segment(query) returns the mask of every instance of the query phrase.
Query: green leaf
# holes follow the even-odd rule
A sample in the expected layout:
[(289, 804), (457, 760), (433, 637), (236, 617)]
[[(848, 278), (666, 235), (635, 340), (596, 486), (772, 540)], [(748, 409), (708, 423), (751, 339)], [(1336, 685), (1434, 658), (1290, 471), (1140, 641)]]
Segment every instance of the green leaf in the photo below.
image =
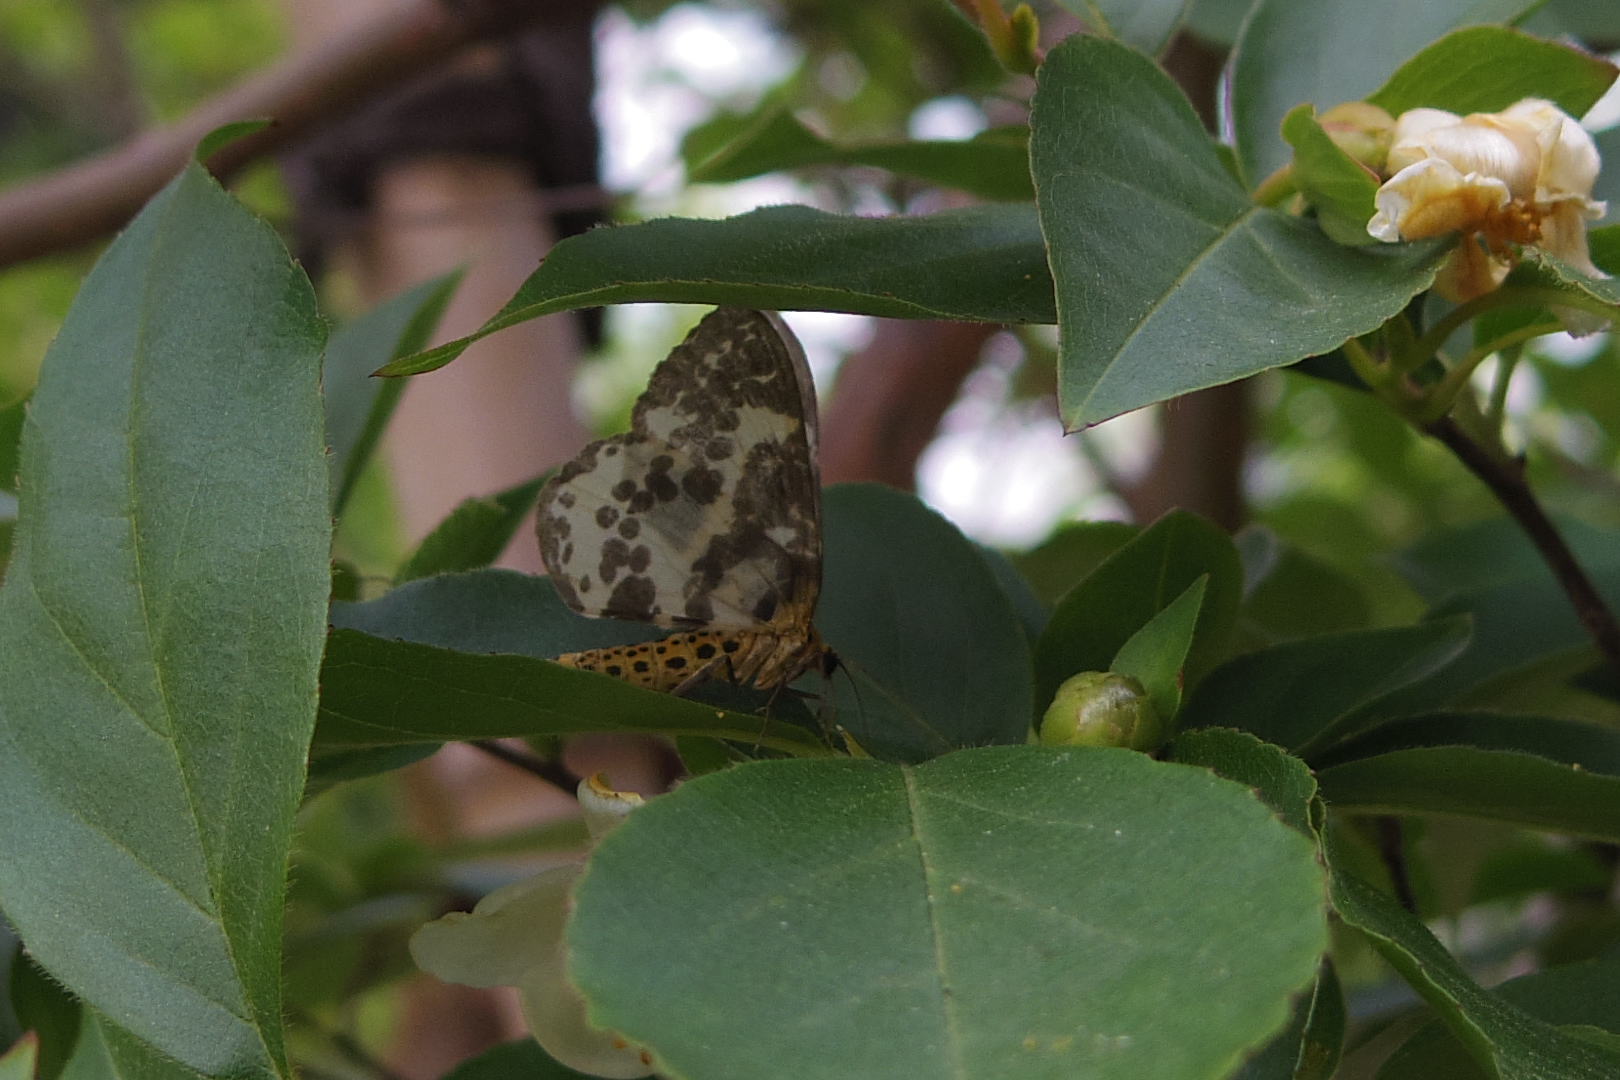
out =
[(870, 754), (890, 760), (918, 761), (962, 746), (1025, 742), (1032, 712), (1029, 645), (1019, 617), (979, 550), (952, 525), (914, 497), (877, 484), (845, 484), (828, 488), (825, 498), (825, 583), (815, 622), (845, 668), (831, 679), (840, 722)]
[(10, 975), (10, 998), (20, 1025), (38, 1037), (38, 1053), (31, 1080), (56, 1080), (71, 1055), (79, 1034), (82, 1010), (77, 1000), (44, 974), (26, 954), (22, 954), (12, 968)]
[(1366, 710), (1393, 692), (1421, 680), (1455, 659), (1469, 642), (1471, 628), (1466, 618), (1452, 618), (1409, 626), (1326, 635), (1287, 642), (1235, 658), (1215, 670), (1195, 689), (1182, 712), (1182, 727), (1230, 727), (1249, 731), (1307, 757), (1354, 733), (1367, 719)]
[(189, 166), (120, 236), (91, 273), (45, 363), (23, 435), (21, 512), (15, 556), (0, 598), (0, 862), (0, 903), (40, 964), (127, 1033), (114, 1053), (124, 1061), (137, 1040), (208, 1076), (285, 1077), (278, 944), (287, 852), (314, 710), (329, 579), (330, 520), (318, 382), (322, 334), (311, 287), (271, 230), (232, 201), (199, 166)]
[(1196, 36), (1213, 45), (1229, 48), (1236, 39), (1243, 21), (1253, 4), (1252, 0), (1192, 0), (1187, 14), (1185, 28)]
[[(1247, 790), (1207, 773), (1122, 750), (1001, 747), (957, 752), (911, 768), (866, 761), (759, 762), (700, 777), (639, 809), (599, 845), (579, 886), (568, 936), (573, 977), (587, 998), (591, 1020), (651, 1049), (661, 1070), (679, 1076), (794, 1077), (906, 1076), (1071, 1077), (1173, 1080), (1222, 1076), (1287, 1021), (1290, 993), (1310, 981), (1326, 938), (1314, 846), (1276, 820)], [(1264, 891), (1266, 934), (1253, 934), (1256, 891)]]
[(1470, 906), (1506, 900), (1521, 900), (1542, 891), (1601, 892), (1608, 888), (1611, 878), (1610, 870), (1591, 846), (1556, 846), (1542, 839), (1523, 835), (1493, 847), (1476, 871), (1466, 902)]
[[(1505, 584), (1457, 592), (1429, 612), (1430, 620), (1467, 613), (1473, 620), (1473, 637), (1454, 662), (1391, 697), (1384, 703), (1389, 713), (1413, 714), (1449, 706), (1486, 683), (1591, 642), (1563, 592), (1546, 576), (1539, 579), (1512, 581)], [(1611, 607), (1620, 604), (1620, 564), (1590, 566), (1589, 572), (1599, 590)]]
[(1092, 32), (1105, 37), (1114, 38), (1148, 55), (1157, 55), (1165, 49), (1181, 21), (1190, 0), (1058, 0), (1061, 4), (1085, 21)]
[(1300, 3), (1296, 0), (1259, 0), (1243, 29), (1230, 59), (1229, 105), (1233, 135), (1246, 184), (1253, 186), (1288, 161), (1288, 151), (1278, 134), (1285, 114), (1304, 102), (1324, 110), (1342, 102), (1365, 99), (1420, 46), (1459, 26), (1509, 21), (1540, 5), (1538, 0), (1364, 0), (1358, 3)]
[(1617, 69), (1603, 58), (1565, 44), (1541, 39), (1501, 26), (1478, 26), (1454, 31), (1422, 50), (1399, 68), (1368, 100), (1395, 115), (1416, 107), (1434, 107), (1461, 114), (1500, 111), (1528, 96), (1550, 100), (1575, 118), (1583, 116), (1615, 80)]
[[(1522, 529), (1507, 516), (1498, 516), (1457, 527), (1434, 530), (1397, 552), (1390, 563), (1425, 599), (1435, 603), (1458, 593), (1529, 581), (1554, 582), (1546, 563)], [(1620, 533), (1590, 525), (1578, 519), (1555, 515), (1552, 522), (1581, 565), (1593, 568), (1620, 567)]]
[(1431, 283), (1446, 246), (1443, 242), (1350, 249), (1335, 243), (1310, 222), (1254, 205), (1226, 170), (1194, 111), (1168, 76), (1139, 54), (1109, 41), (1075, 36), (1053, 49), (1040, 73), (1032, 120), (1032, 160), (1042, 227), (1049, 246), (1062, 344), (1058, 395), (1065, 424), (1072, 430), (1197, 389), (1221, 384), (1324, 352), (1379, 326)]
[(1079, 671), (1106, 670), (1123, 644), (1202, 575), (1210, 576), (1186, 666), (1186, 685), (1193, 685), (1215, 662), (1233, 625), (1241, 590), (1242, 570), (1230, 537), (1209, 522), (1185, 511), (1172, 511), (1118, 550), (1064, 596), (1055, 609), (1035, 651), (1036, 702), (1045, 706), (1063, 680)]
[(481, 570), (457, 574), (445, 574), (404, 584), (375, 600), (359, 604), (333, 603), (329, 619), (334, 627), (468, 652), (507, 653), (543, 658), (571, 651), (637, 643), (660, 637), (665, 632), (642, 622), (587, 618), (574, 613), (559, 600), (549, 580), (506, 570)]
[[(1493, 993), (1542, 1021), (1560, 1025), (1583, 1025), (1613, 1031), (1620, 1030), (1620, 952), (1612, 950), (1605, 956), (1579, 963), (1564, 965), (1512, 979), (1493, 988)], [(1450, 1080), (1485, 1080), (1485, 1075), (1447, 1028), (1436, 1020), (1418, 1031), (1390, 1057), (1378, 1074), (1380, 1080), (1421, 1080), (1442, 1076)]]
[(531, 657), (506, 654), (485, 655), (375, 637), (353, 630), (336, 630), (331, 634), (321, 680), (320, 718), (315, 746), (324, 753), (347, 749), (519, 736), (563, 735), (606, 731), (708, 736), (799, 754), (827, 753), (818, 738), (807, 730), (747, 713), (721, 710), (702, 702), (643, 689), (606, 676), (574, 670)]
[(1382, 955), (1433, 1007), (1475, 1060), (1488, 1065), (1487, 1075), (1506, 1077), (1555, 1077), (1559, 1080), (1604, 1080), (1620, 1073), (1620, 1054), (1573, 1038), (1509, 1003), (1502, 997), (1479, 987), (1417, 917), (1405, 911), (1390, 897), (1335, 867), (1329, 875), (1330, 895), (1335, 908), (1346, 923), (1365, 934)]
[(1609, 727), (1553, 718), (1478, 713), (1425, 716), (1384, 725), (1336, 749), (1318, 773), (1324, 796), (1336, 808), (1358, 812), (1460, 815), (1612, 841), (1620, 840), (1620, 733)]
[(233, 142), (258, 132), (271, 125), (271, 121), (267, 119), (251, 119), (228, 123), (217, 127), (202, 137), (197, 146), (193, 158), (197, 163), (204, 163), (217, 152)]
[(16, 493), (17, 487), (18, 450), (27, 407), (27, 399), (23, 398), (0, 409), (0, 492)]
[(591, 231), (560, 242), (502, 310), (473, 334), (387, 365), (378, 374), (400, 376), (435, 370), (457, 357), (470, 343), (496, 331), (545, 314), (603, 304), (652, 301), (726, 304), (773, 309), (842, 311), (880, 316), (1013, 323), (1055, 322), (1051, 281), (1038, 223), (1030, 206), (995, 204), (917, 216), (878, 218), (834, 215), (803, 206), (768, 207), (723, 220), (664, 219)]
[(425, 538), (397, 574), (396, 581), (401, 583), (432, 575), (480, 569), (488, 566), (500, 556), (531, 509), (545, 480), (543, 476), (484, 498), (471, 498), (463, 501)]
[(39, 1046), (38, 1038), (31, 1033), (25, 1035), (3, 1053), (0, 1053), (0, 1080), (35, 1080)]
[(1111, 663), (1109, 670), (1136, 678), (1147, 692), (1150, 700), (1166, 724), (1172, 723), (1181, 704), (1184, 668), (1209, 580), (1208, 575), (1202, 575), (1169, 604), (1157, 613), (1123, 644)]
[(1365, 627), (1371, 618), (1367, 598), (1354, 581), (1316, 557), (1283, 541), (1266, 527), (1249, 525), (1233, 537), (1243, 563), (1245, 579), (1240, 621), (1244, 630), (1263, 644)]
[(331, 463), (334, 491), (334, 513), (340, 515), (383, 433), (404, 390), (403, 384), (371, 378), (371, 373), (386, 362), (424, 348), (463, 275), (458, 270), (408, 289), (334, 332), (327, 348), (323, 382), (326, 396), (327, 435), (332, 451)]
[(441, 1080), (594, 1080), (594, 1078), (571, 1069), (555, 1061), (532, 1039), (522, 1039), (499, 1045), (465, 1062), (444, 1076)]
[(1317, 784), (1308, 767), (1299, 759), (1249, 733), (1225, 728), (1207, 728), (1178, 735), (1170, 747), (1170, 759), (1184, 764), (1202, 766), (1225, 778), (1249, 786), (1286, 823), (1308, 836), (1314, 836), (1310, 816), (1310, 803), (1317, 794)]
[(1352, 246), (1366, 246), (1378, 242), (1367, 232), (1367, 224), (1375, 213), (1375, 196), (1379, 186), (1378, 178), (1337, 145), (1317, 120), (1314, 106), (1305, 104), (1290, 111), (1283, 120), (1282, 135), (1294, 150), (1293, 177), (1299, 190), (1316, 211), (1316, 218), (1325, 233), (1337, 243)]
[(1289, 1025), (1283, 1032), (1250, 1058), (1229, 1080), (1330, 1080), (1338, 1066), (1343, 1046), (1346, 1022), (1344, 995), (1333, 965), (1325, 959), (1312, 991), (1297, 998)]
[(1024, 630), (1026, 638), (1032, 648), (1044, 628), (1048, 615), (1047, 608), (1013, 562), (1003, 552), (981, 545), (975, 546), (1013, 608)]
[(732, 182), (775, 171), (821, 165), (871, 166), (978, 195), (989, 200), (1020, 201), (1033, 197), (1028, 164), (1028, 130), (1016, 127), (993, 128), (967, 140), (919, 140), (857, 145), (835, 145), (810, 130), (785, 108), (774, 103), (756, 115), (738, 137), (701, 160), (689, 163), (688, 178), (694, 182)]
[(1012, 555), (1013, 565), (1030, 585), (1039, 599), (1048, 604), (1054, 603), (1105, 559), (1137, 535), (1141, 529), (1129, 523), (1113, 521), (1066, 522), (1032, 550)]

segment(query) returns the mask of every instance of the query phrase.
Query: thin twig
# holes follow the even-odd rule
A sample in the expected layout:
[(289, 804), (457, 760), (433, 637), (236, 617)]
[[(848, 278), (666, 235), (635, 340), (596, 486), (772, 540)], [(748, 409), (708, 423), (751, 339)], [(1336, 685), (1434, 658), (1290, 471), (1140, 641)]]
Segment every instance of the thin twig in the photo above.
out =
[(269, 118), (269, 126), (225, 145), (208, 160), (209, 169), (222, 178), (350, 112), (379, 93), (450, 60), (469, 44), (509, 34), (559, 11), (557, 5), (521, 0), (407, 0), (317, 47), (290, 56), (202, 105), (174, 124), (146, 131), (105, 153), (0, 193), (0, 268), (97, 239), (119, 228), (179, 170), (204, 135), (231, 122)]
[(580, 779), (567, 769), (558, 761), (549, 761), (510, 747), (496, 740), (471, 740), (470, 745), (496, 759), (523, 770), (568, 792), (573, 792)]
[(1448, 416), (1427, 425), (1425, 430), (1449, 448), (1459, 461), (1491, 490), (1538, 550), (1572, 604), (1581, 623), (1608, 664), (1620, 673), (1620, 624), (1537, 501), (1525, 480), (1522, 461), (1502, 461), (1473, 439)]

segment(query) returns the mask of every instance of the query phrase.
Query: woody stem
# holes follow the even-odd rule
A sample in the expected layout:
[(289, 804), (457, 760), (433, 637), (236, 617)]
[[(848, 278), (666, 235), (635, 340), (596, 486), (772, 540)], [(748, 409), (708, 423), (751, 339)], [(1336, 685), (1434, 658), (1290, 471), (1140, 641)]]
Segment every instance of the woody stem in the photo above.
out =
[(1522, 461), (1502, 459), (1474, 440), (1450, 417), (1442, 417), (1423, 426), (1425, 431), (1445, 445), (1469, 471), (1484, 483), (1524, 531), (1547, 564), (1603, 658), (1616, 672), (1620, 672), (1620, 624), (1532, 493), (1526, 481)]

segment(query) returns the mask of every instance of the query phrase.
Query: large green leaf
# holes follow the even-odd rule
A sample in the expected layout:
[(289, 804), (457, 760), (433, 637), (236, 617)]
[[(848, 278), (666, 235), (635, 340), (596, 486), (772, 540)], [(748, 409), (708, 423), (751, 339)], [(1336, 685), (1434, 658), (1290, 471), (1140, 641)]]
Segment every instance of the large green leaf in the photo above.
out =
[(1283, 117), (1296, 106), (1308, 103), (1324, 110), (1342, 102), (1364, 99), (1419, 48), (1458, 26), (1508, 21), (1537, 6), (1537, 0), (1364, 0), (1356, 3), (1258, 0), (1237, 42), (1231, 59), (1229, 96), (1232, 132), (1242, 173), (1251, 187), (1288, 161), (1289, 153), (1279, 134)]
[(358, 479), (382, 435), (403, 392), (404, 384), (371, 378), (371, 373), (388, 361), (424, 348), (462, 276), (459, 270), (410, 288), (343, 326), (333, 334), (327, 348), (323, 383), (326, 397), (327, 435), (332, 450), (333, 512), (340, 515)]
[(831, 679), (840, 722), (870, 754), (893, 760), (917, 761), (963, 746), (1025, 741), (1032, 711), (1029, 644), (1017, 613), (980, 551), (948, 522), (913, 497), (873, 483), (830, 487), (825, 497), (825, 581), (816, 623), (845, 666)]
[(661, 636), (665, 631), (640, 622), (586, 618), (571, 611), (561, 602), (549, 580), (508, 570), (479, 570), (463, 573), (449, 573), (411, 581), (370, 602), (332, 604), (330, 618), (332, 627), (468, 652), (507, 653), (543, 658), (570, 651), (638, 643)]
[(278, 945), (287, 851), (312, 721), (329, 583), (330, 520), (318, 380), (322, 333), (309, 283), (274, 236), (194, 165), (159, 195), (100, 259), (48, 356), (24, 431), (18, 548), (0, 599), (0, 902), (39, 963), (121, 1029), (115, 1059), (142, 1054), (134, 1035), (174, 1061), (209, 1076), (284, 1077)]
[(802, 206), (774, 206), (723, 220), (664, 219), (592, 231), (560, 242), (504, 308), (473, 334), (387, 365), (381, 374), (406, 375), (431, 371), (455, 359), (470, 343), (498, 330), (552, 312), (605, 304), (650, 301), (728, 304), (772, 309), (841, 311), (881, 316), (1014, 323), (1055, 322), (1051, 282), (1038, 223), (1028, 205), (1007, 204), (956, 209), (929, 215), (879, 218), (835, 215)]
[[(1466, 650), (1452, 663), (1387, 699), (1388, 712), (1416, 713), (1450, 706), (1481, 685), (1565, 651), (1586, 645), (1590, 641), (1565, 594), (1552, 581), (1549, 574), (1537, 578), (1457, 592), (1430, 612), (1430, 619), (1466, 614), (1473, 619), (1473, 636)], [(1620, 564), (1594, 567), (1590, 575), (1611, 607), (1620, 604)]]
[(1141, 55), (1109, 41), (1076, 36), (1052, 50), (1041, 70), (1032, 119), (1032, 161), (1042, 228), (1049, 247), (1062, 343), (1059, 392), (1063, 420), (1071, 430), (1196, 389), (1224, 383), (1326, 351), (1379, 326), (1431, 283), (1445, 245), (1439, 242), (1349, 249), (1332, 242), (1311, 222), (1254, 205), (1226, 168), (1194, 111), (1169, 77)]
[(1346, 1012), (1343, 991), (1332, 964), (1324, 961), (1315, 986), (1296, 1000), (1289, 1027), (1246, 1061), (1242, 1069), (1226, 1080), (1330, 1080), (1338, 1066), (1343, 1046), (1346, 1022)]
[(1223, 1075), (1288, 1020), (1290, 993), (1310, 981), (1325, 941), (1320, 873), (1310, 841), (1283, 825), (1246, 789), (1209, 773), (1123, 750), (1004, 747), (962, 751), (910, 768), (865, 761), (761, 762), (701, 777), (636, 811), (600, 844), (579, 887), (570, 931), (571, 973), (588, 998), (592, 1020), (650, 1048), (664, 1072), (709, 1078), (954, 1077), (1204, 1080)]
[(1306, 756), (1352, 733), (1358, 714), (1384, 697), (1427, 676), (1457, 657), (1469, 641), (1470, 626), (1467, 618), (1452, 618), (1409, 626), (1326, 635), (1287, 642), (1235, 658), (1213, 671), (1197, 688), (1181, 714), (1183, 728), (1214, 726), (1240, 728)]
[[(1432, 531), (1396, 553), (1390, 563), (1427, 601), (1439, 602), (1457, 593), (1528, 581), (1553, 583), (1551, 570), (1521, 528), (1507, 516), (1498, 516), (1456, 527)], [(1555, 527), (1580, 563), (1589, 568), (1620, 568), (1620, 532), (1599, 528), (1574, 518), (1554, 517)]]
[[(1579, 963), (1564, 965), (1516, 978), (1493, 988), (1497, 995), (1541, 1020), (1557, 1025), (1583, 1025), (1620, 1034), (1620, 951), (1611, 949), (1605, 956)], [(1421, 1029), (1388, 1059), (1378, 1075), (1378, 1080), (1422, 1080), (1443, 1075), (1448, 1080), (1489, 1080), (1443, 1023), (1433, 1022)]]
[(1460, 114), (1499, 111), (1528, 96), (1550, 100), (1575, 117), (1583, 116), (1615, 80), (1616, 69), (1609, 61), (1579, 49), (1498, 26), (1478, 26), (1455, 31), (1436, 41), (1399, 68), (1368, 100), (1395, 115), (1415, 107), (1439, 108)]
[(689, 179), (696, 182), (725, 182), (739, 180), (774, 171), (817, 165), (856, 165), (880, 168), (996, 200), (1028, 200), (1033, 194), (1028, 165), (1028, 131), (1022, 128), (995, 128), (965, 140), (925, 140), (847, 145), (834, 144), (809, 129), (788, 110), (775, 103), (751, 119), (741, 135), (688, 167)]
[(1169, 724), (1181, 706), (1185, 666), (1209, 578), (1204, 574), (1198, 578), (1173, 601), (1157, 613), (1123, 644), (1109, 666), (1109, 670), (1135, 678), (1142, 685), (1158, 714)]
[(1610, 727), (1555, 718), (1481, 713), (1435, 715), (1389, 723), (1335, 749), (1318, 773), (1325, 799), (1339, 808), (1363, 812), (1461, 815), (1608, 840), (1620, 840), (1620, 732)]
[(634, 732), (714, 737), (797, 754), (826, 754), (819, 738), (801, 727), (637, 687), (629, 683), (526, 656), (461, 652), (412, 642), (379, 638), (353, 630), (333, 631), (321, 677), (320, 719), (315, 746), (323, 755), (345, 750), (515, 736), (551, 736), (593, 732)]
[(570, 734), (591, 731), (653, 731), (672, 735), (703, 734), (809, 753), (819, 752), (819, 740), (805, 730), (688, 699), (646, 691), (600, 675), (566, 669), (542, 660), (564, 652), (647, 641), (663, 632), (642, 623), (581, 617), (563, 606), (548, 580), (499, 569), (418, 579), (366, 604), (333, 604), (331, 619), (334, 627), (322, 671), (321, 721), (315, 736), (325, 769), (343, 767), (342, 751), (505, 736)]
[(1365, 934), (1389, 963), (1428, 1001), (1477, 1062), (1486, 1063), (1489, 1076), (1530, 1080), (1610, 1080), (1620, 1073), (1620, 1053), (1572, 1037), (1477, 985), (1418, 918), (1402, 909), (1392, 898), (1335, 866), (1329, 876), (1331, 901), (1344, 922)]
[(1178, 735), (1169, 748), (1170, 760), (1209, 768), (1218, 775), (1248, 786), (1288, 824), (1307, 835), (1314, 835), (1311, 820), (1311, 804), (1317, 793), (1317, 782), (1304, 763), (1275, 745), (1265, 742), (1246, 732), (1221, 728), (1207, 728)]
[(1241, 591), (1242, 569), (1230, 538), (1210, 522), (1184, 511), (1172, 511), (1112, 554), (1060, 600), (1035, 650), (1036, 700), (1043, 708), (1063, 680), (1077, 672), (1106, 670), (1127, 641), (1204, 574), (1209, 576), (1186, 666), (1186, 685), (1192, 685), (1211, 667), (1222, 651), (1234, 622)]

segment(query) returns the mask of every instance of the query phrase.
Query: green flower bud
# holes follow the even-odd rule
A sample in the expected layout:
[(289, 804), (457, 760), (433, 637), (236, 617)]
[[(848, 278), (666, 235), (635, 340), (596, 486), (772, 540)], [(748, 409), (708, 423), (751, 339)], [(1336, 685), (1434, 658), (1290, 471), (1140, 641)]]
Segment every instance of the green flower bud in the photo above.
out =
[(1059, 688), (1040, 725), (1040, 742), (1047, 746), (1114, 746), (1146, 751), (1154, 749), (1164, 740), (1162, 719), (1140, 683), (1132, 677), (1115, 673), (1091, 671), (1071, 676)]
[(1376, 172), (1383, 170), (1393, 140), (1395, 121), (1388, 112), (1370, 103), (1357, 101), (1344, 103), (1330, 108), (1318, 116), (1319, 123), (1335, 144), (1361, 164)]

